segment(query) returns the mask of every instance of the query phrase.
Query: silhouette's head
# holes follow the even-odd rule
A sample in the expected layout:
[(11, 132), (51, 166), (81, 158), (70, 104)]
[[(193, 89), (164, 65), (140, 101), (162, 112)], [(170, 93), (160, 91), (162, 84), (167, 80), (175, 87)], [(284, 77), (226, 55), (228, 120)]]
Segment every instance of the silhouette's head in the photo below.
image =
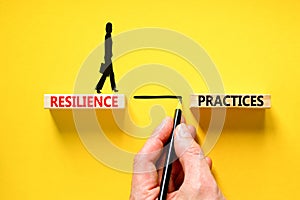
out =
[(112, 23), (108, 22), (106, 25), (106, 31), (107, 33), (111, 33), (112, 31)]

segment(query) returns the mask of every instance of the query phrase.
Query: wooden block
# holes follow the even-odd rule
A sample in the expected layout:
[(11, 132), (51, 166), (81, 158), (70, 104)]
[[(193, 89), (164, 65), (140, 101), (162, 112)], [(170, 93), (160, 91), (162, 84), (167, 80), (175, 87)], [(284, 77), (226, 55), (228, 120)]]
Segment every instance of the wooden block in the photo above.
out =
[(271, 95), (267, 94), (192, 94), (190, 97), (190, 107), (207, 108), (259, 108), (263, 109), (270, 108), (271, 106)]
[(100, 94), (96, 95), (92, 94), (45, 94), (44, 97), (44, 108), (49, 109), (124, 109), (125, 107), (125, 95), (123, 94)]

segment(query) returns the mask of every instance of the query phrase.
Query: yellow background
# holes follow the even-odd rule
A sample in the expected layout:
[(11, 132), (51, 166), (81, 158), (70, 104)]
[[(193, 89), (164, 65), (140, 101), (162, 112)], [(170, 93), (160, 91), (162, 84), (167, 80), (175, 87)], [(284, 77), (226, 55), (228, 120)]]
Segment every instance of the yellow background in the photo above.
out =
[[(75, 79), (82, 63), (93, 49), (103, 41), (105, 23), (110, 20), (114, 26), (114, 34), (140, 27), (161, 27), (175, 30), (192, 38), (206, 50), (215, 63), (222, 77), (226, 92), (231, 93), (270, 93), (272, 97), (272, 108), (258, 117), (260, 121), (245, 123), (239, 126), (229, 125), (225, 128), (216, 146), (209, 154), (213, 160), (213, 171), (223, 192), (228, 199), (300, 199), (299, 187), (300, 169), (299, 85), (300, 5), (297, 0), (273, 1), (174, 1), (167, 0), (137, 1), (39, 1), (35, 0), (23, 1), (6, 1), (0, 0), (1, 85), (1, 100), (0, 171), (0, 199), (128, 199), (130, 191), (131, 174), (115, 171), (101, 164), (88, 153), (81, 143), (75, 130), (71, 128), (59, 129), (49, 111), (43, 109), (43, 93), (72, 93)], [(116, 80), (124, 71), (115, 64)], [(197, 79), (191, 79), (192, 84), (197, 84)], [(107, 82), (104, 90), (109, 89)], [(239, 115), (247, 117), (239, 111)], [(233, 120), (240, 119), (234, 116)]]

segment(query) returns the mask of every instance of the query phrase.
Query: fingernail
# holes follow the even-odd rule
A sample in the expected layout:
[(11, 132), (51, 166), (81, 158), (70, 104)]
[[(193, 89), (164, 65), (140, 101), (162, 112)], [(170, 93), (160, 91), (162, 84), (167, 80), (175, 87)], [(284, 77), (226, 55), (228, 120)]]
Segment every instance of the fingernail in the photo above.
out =
[(185, 138), (190, 137), (190, 135), (187, 128), (185, 124), (180, 124), (178, 127), (178, 133), (179, 137)]

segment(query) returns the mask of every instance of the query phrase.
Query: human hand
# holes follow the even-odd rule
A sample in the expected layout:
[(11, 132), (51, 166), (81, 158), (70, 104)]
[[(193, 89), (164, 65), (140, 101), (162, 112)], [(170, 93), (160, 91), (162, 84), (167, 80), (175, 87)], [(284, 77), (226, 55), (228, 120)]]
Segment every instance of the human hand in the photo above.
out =
[[(208, 157), (205, 157), (200, 147), (193, 138), (196, 134), (195, 128), (184, 123), (178, 125), (175, 131), (174, 145), (176, 154), (179, 158), (173, 164), (169, 185), (169, 189), (167, 199), (207, 199), (211, 200), (220, 199), (225, 199), (220, 191), (214, 178), (210, 170), (212, 163)], [(159, 186), (162, 174), (162, 169), (157, 169), (157, 162), (158, 162), (163, 148), (171, 133), (173, 124), (173, 120), (168, 117), (158, 126), (139, 153), (136, 156), (134, 162), (134, 173), (132, 179), (132, 185), (130, 199), (133, 200), (152, 200), (157, 199), (160, 188)]]

